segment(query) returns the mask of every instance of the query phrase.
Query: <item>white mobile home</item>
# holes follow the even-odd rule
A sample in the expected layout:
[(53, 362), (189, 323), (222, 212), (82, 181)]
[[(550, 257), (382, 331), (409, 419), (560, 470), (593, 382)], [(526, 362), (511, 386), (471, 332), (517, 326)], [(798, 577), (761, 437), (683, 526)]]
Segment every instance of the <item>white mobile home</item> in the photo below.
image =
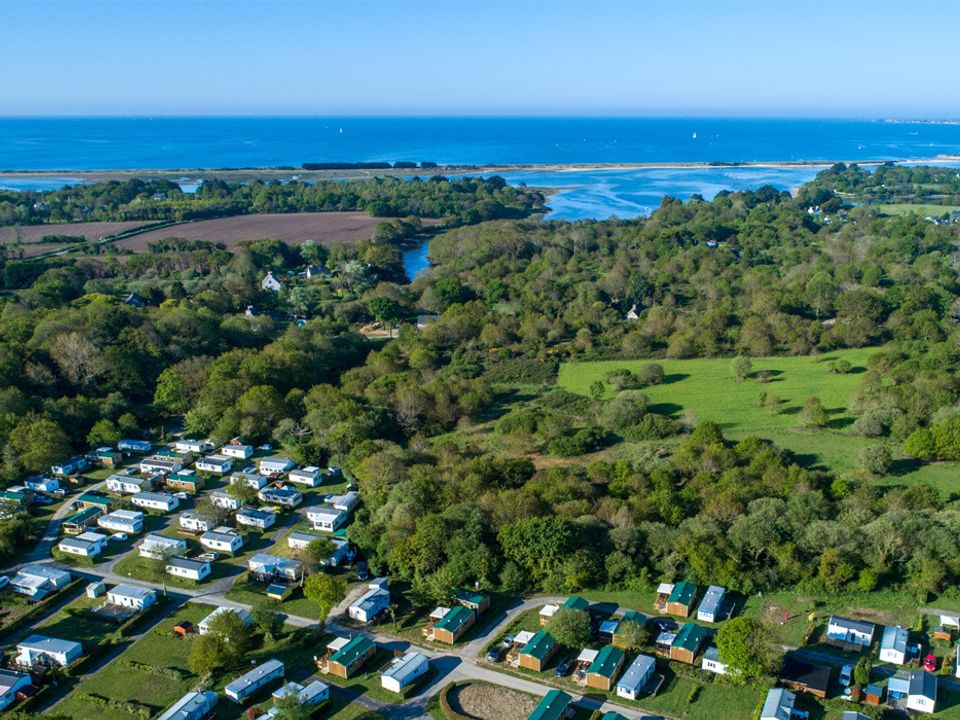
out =
[(796, 697), (793, 693), (781, 688), (771, 688), (767, 693), (760, 715), (759, 720), (791, 720), (796, 701)]
[(145, 478), (119, 474), (113, 474), (108, 477), (106, 481), (106, 488), (109, 492), (132, 495), (138, 493), (150, 490), (153, 486), (151, 481)]
[(632, 700), (637, 700), (641, 692), (653, 675), (655, 668), (655, 658), (639, 654), (616, 684), (616, 695)]
[(173, 576), (194, 581), (199, 582), (209, 577), (212, 571), (212, 564), (208, 561), (197, 560), (180, 557), (173, 557), (167, 561), (166, 572)]
[(869, 648), (872, 643), (875, 628), (874, 624), (837, 616), (830, 616), (826, 633), (827, 641), (862, 649)]
[(295, 467), (295, 463), (291, 459), (284, 457), (275, 457), (262, 458), (259, 462), (259, 472), (264, 475), (270, 476), (280, 474), (287, 472)]
[(62, 667), (67, 667), (82, 656), (82, 647), (80, 643), (72, 641), (38, 635), (32, 635), (17, 645), (17, 654), (16, 663), (22, 667), (32, 667), (37, 664), (50, 665), (56, 665)]
[(154, 559), (168, 558), (177, 555), (181, 555), (187, 551), (187, 546), (185, 540), (157, 534), (149, 534), (142, 541), (139, 546), (139, 556)]
[(216, 518), (209, 515), (188, 511), (181, 514), (178, 519), (179, 527), (183, 530), (194, 533), (201, 533), (211, 530), (217, 525)]
[(242, 483), (247, 485), (256, 490), (263, 488), (268, 482), (267, 478), (263, 475), (257, 473), (241, 472), (234, 472), (229, 477), (230, 483)]
[(291, 470), (287, 478), (289, 482), (304, 485), (308, 487), (317, 487), (322, 483), (323, 475), (319, 468), (314, 466), (310, 466), (303, 468), (299, 468)]
[(909, 682), (909, 692), (907, 698), (907, 708), (918, 712), (929, 713), (935, 712), (936, 707), (938, 683), (937, 677), (932, 673), (922, 670), (915, 670), (910, 673)]
[(276, 521), (276, 513), (269, 511), (250, 508), (243, 508), (235, 513), (235, 519), (237, 524), (260, 529), (266, 529), (273, 526)]
[(723, 618), (723, 607), (725, 599), (725, 588), (718, 586), (709, 586), (697, 610), (697, 619), (702, 622), (708, 622), (713, 623), (717, 622)]
[(100, 516), (97, 520), (99, 527), (113, 532), (138, 533), (142, 531), (144, 517), (143, 513), (138, 511), (116, 510), (106, 515)]
[(65, 538), (59, 542), (58, 548), (61, 552), (82, 557), (95, 557), (101, 554), (108, 540), (108, 536), (100, 533), (88, 531), (80, 534), (74, 537)]
[(227, 697), (238, 703), (242, 703), (248, 698), (270, 684), (283, 678), (285, 670), (283, 662), (275, 659), (268, 659), (247, 673), (227, 685), (224, 692)]
[(720, 661), (718, 649), (714, 646), (709, 646), (704, 653), (701, 664), (702, 669), (706, 671), (721, 675), (725, 675), (728, 669), (726, 664)]
[(139, 453), (149, 453), (152, 449), (151, 441), (134, 439), (122, 439), (118, 441), (117, 446), (118, 450), (130, 453), (134, 452)]
[(210, 691), (193, 691), (186, 694), (159, 717), (156, 720), (204, 720), (211, 716), (217, 703), (217, 694)]
[(209, 496), (212, 504), (219, 508), (225, 509), (229, 511), (234, 511), (239, 509), (243, 506), (243, 501), (235, 497), (228, 492), (223, 490), (214, 490)]
[(411, 651), (393, 661), (388, 669), (381, 674), (381, 684), (383, 688), (395, 693), (399, 693), (405, 688), (412, 684), (419, 678), (428, 673), (430, 668), (429, 659), (420, 652)]
[(52, 465), (50, 469), (53, 474), (61, 476), (68, 475), (73, 475), (85, 469), (88, 463), (85, 457), (81, 456), (74, 456), (74, 457), (56, 464)]
[(254, 450), (252, 446), (240, 444), (226, 444), (220, 450), (220, 454), (229, 457), (239, 459), (248, 459), (252, 457), (254, 453)]
[(375, 617), (390, 605), (390, 593), (379, 579), (370, 583), (368, 591), (348, 608), (348, 615), (351, 619), (364, 623), (372, 621)]
[(159, 492), (141, 492), (132, 496), (131, 503), (139, 507), (149, 510), (164, 512), (169, 512), (179, 507), (179, 500), (174, 494)]
[(157, 474), (166, 475), (178, 472), (183, 469), (183, 461), (166, 456), (150, 456), (140, 461), (139, 466), (141, 473), (146, 474)]
[(248, 559), (247, 566), (250, 573), (264, 580), (281, 579), (292, 582), (299, 581), (303, 573), (303, 566), (299, 561), (266, 553), (257, 553)]
[[(305, 687), (299, 683), (289, 682), (274, 692), (271, 696), (277, 701), (295, 693), (300, 704), (307, 707), (314, 707), (329, 700), (331, 690), (327, 684), (319, 680), (314, 680)], [(277, 708), (273, 707), (267, 714), (271, 720), (275, 717)]]
[(196, 469), (203, 472), (222, 474), (229, 472), (232, 468), (233, 463), (233, 459), (227, 456), (221, 455), (210, 455), (197, 460), (195, 464)]
[(206, 441), (191, 439), (182, 439), (174, 442), (174, 449), (180, 453), (193, 453), (198, 454), (207, 452), (213, 449), (213, 445)]
[(311, 524), (313, 529), (328, 532), (332, 532), (336, 530), (344, 524), (348, 517), (346, 512), (336, 509), (331, 506), (314, 506), (306, 509), (306, 517)]
[(327, 501), (331, 506), (348, 514), (356, 508), (360, 500), (360, 494), (356, 491), (351, 491), (341, 495), (333, 496), (329, 497)]
[(235, 553), (243, 546), (243, 537), (229, 528), (222, 527), (218, 527), (201, 535), (199, 542), (203, 548), (219, 552)]
[(72, 577), (70, 573), (48, 565), (32, 564), (21, 568), (10, 582), (10, 586), (13, 591), (26, 597), (31, 600), (38, 601), (66, 587), (71, 581)]
[(269, 504), (292, 508), (301, 505), (303, 497), (300, 492), (291, 488), (287, 488), (265, 487), (259, 491), (258, 496), (262, 502)]
[(881, 661), (903, 666), (906, 663), (909, 634), (907, 630), (898, 626), (889, 626), (884, 628), (881, 640), (879, 657)]
[(107, 602), (110, 604), (142, 611), (147, 609), (154, 605), (157, 601), (157, 591), (151, 588), (147, 588), (133, 585), (118, 585), (107, 591)]

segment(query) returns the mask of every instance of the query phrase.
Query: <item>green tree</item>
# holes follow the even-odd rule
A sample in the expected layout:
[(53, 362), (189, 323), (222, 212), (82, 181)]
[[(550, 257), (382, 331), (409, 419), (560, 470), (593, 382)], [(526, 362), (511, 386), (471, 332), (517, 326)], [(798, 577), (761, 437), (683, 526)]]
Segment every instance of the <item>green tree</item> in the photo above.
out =
[(892, 463), (892, 457), (889, 449), (885, 446), (867, 446), (862, 449), (858, 456), (858, 467), (865, 472), (873, 476), (882, 476), (888, 471)]
[(863, 656), (857, 663), (854, 669), (853, 678), (857, 686), (862, 687), (869, 684), (872, 671), (872, 664), (869, 658)]
[(188, 661), (188, 666), (191, 673), (200, 677), (205, 677), (224, 665), (221, 643), (217, 638), (209, 634), (195, 636), (191, 642), (190, 653)]
[(86, 438), (88, 444), (93, 447), (106, 446), (113, 446), (118, 442), (121, 436), (119, 430), (111, 420), (103, 418), (97, 421), (92, 427)]
[(738, 380), (741, 381), (746, 380), (750, 375), (752, 371), (752, 362), (749, 357), (741, 356), (737, 356), (732, 359), (730, 367), (732, 375)]
[(238, 478), (233, 479), (227, 488), (227, 492), (233, 497), (246, 504), (252, 504), (257, 500), (258, 492), (253, 486), (249, 484), (242, 478)]
[(775, 671), (779, 660), (778, 654), (774, 652), (769, 640), (769, 631), (759, 620), (746, 617), (739, 617), (726, 621), (717, 632), (716, 643), (720, 660), (729, 666), (731, 679), (740, 683), (751, 682)]
[(633, 621), (622, 621), (617, 630), (620, 645), (626, 649), (634, 651), (639, 651), (649, 643), (650, 639), (650, 633), (648, 629), (644, 624)]
[(300, 556), (304, 563), (314, 566), (319, 565), (336, 550), (336, 546), (330, 539), (324, 538), (316, 538), (300, 551)]
[(903, 449), (905, 454), (916, 459), (924, 461), (934, 459), (936, 455), (936, 444), (933, 433), (927, 428), (918, 428), (909, 435), (904, 443)]
[(53, 464), (64, 459), (70, 455), (71, 449), (68, 436), (57, 423), (47, 418), (36, 415), (28, 415), (21, 419), (10, 432), (10, 443), (19, 455), (19, 461), (26, 470), (32, 472), (44, 472)]
[(799, 414), (799, 420), (801, 425), (808, 428), (821, 428), (826, 426), (829, 420), (828, 412), (819, 398), (814, 396), (806, 399)]
[(253, 631), (243, 621), (237, 612), (221, 612), (210, 622), (207, 636), (215, 638), (221, 645), (221, 658), (226, 665), (233, 665), (239, 663), (251, 648), (253, 637)]
[(389, 327), (393, 327), (400, 318), (403, 317), (404, 309), (400, 302), (393, 298), (385, 296), (377, 296), (370, 299), (367, 304), (369, 313), (378, 321)]
[(275, 601), (259, 601), (251, 607), (251, 615), (254, 627), (264, 634), (269, 640), (273, 641), (281, 634), (283, 626), (283, 616), (276, 608)]
[(309, 720), (314, 716), (316, 708), (311, 706), (300, 700), (298, 693), (294, 692), (284, 694), (281, 698), (274, 700), (275, 720)]
[(569, 648), (582, 648), (590, 642), (591, 636), (589, 615), (583, 611), (561, 607), (556, 612), (547, 624), (546, 629), (555, 638), (557, 642)]
[(504, 556), (513, 561), (536, 582), (551, 574), (575, 548), (578, 535), (575, 524), (562, 518), (550, 517), (533, 517), (519, 520), (515, 523), (504, 528), (498, 537)]
[(304, 584), (303, 592), (305, 597), (313, 602), (319, 608), (321, 621), (325, 619), (331, 610), (346, 597), (347, 586), (346, 579), (342, 577), (329, 575), (325, 573), (317, 573), (307, 577)]
[(595, 400), (600, 400), (605, 392), (605, 384), (600, 380), (596, 380), (590, 384), (589, 389), (590, 396)]

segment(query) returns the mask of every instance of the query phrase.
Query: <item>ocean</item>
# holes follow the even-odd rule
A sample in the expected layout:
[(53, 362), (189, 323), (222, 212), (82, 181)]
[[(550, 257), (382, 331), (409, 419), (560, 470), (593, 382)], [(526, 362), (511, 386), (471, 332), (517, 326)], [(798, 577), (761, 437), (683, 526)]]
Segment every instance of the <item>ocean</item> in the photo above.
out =
[[(431, 161), (444, 164), (732, 163), (897, 160), (925, 160), (948, 154), (960, 154), (960, 124), (837, 120), (663, 118), (256, 118), (0, 118), (0, 170), (58, 170), (58, 178), (0, 178), (0, 187), (15, 189), (46, 189), (74, 181), (70, 172), (104, 169), (172, 169), (300, 166), (303, 162), (360, 161)], [(665, 193), (684, 198), (696, 192), (710, 198), (720, 189), (744, 189), (766, 184), (789, 190), (812, 177), (819, 168), (801, 167), (652, 168), (593, 170), (573, 172), (505, 172), (508, 181), (562, 189), (551, 197), (551, 219), (631, 217), (648, 213)]]

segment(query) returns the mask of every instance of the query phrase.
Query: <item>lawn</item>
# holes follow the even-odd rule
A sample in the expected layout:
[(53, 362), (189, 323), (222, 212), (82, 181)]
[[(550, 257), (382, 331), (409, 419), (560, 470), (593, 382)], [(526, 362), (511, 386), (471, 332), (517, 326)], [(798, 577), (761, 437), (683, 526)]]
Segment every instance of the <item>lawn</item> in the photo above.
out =
[(16, 593), (8, 587), (0, 591), (0, 632), (5, 634), (11, 631), (14, 627), (30, 623), (32, 619), (47, 612), (50, 607), (61, 602), (66, 598), (79, 591), (84, 582), (76, 579), (59, 592), (49, 596), (40, 602), (30, 602), (23, 596)]
[[(735, 440), (750, 435), (761, 436), (794, 453), (797, 461), (806, 466), (819, 466), (842, 472), (854, 470), (860, 449), (882, 441), (852, 435), (849, 430), (855, 418), (847, 409), (873, 348), (833, 352), (815, 359), (808, 356), (753, 359), (753, 374), (748, 380), (736, 381), (730, 369), (730, 359), (656, 360), (665, 370), (666, 381), (660, 385), (646, 387), (642, 390), (650, 399), (653, 410), (678, 417), (687, 412), (697, 421), (712, 421), (719, 424), (728, 438)], [(610, 371), (620, 368), (635, 370), (653, 360), (605, 361), (561, 364), (557, 383), (568, 391), (588, 395), (591, 383), (604, 380)], [(959, 464), (954, 463), (914, 466), (907, 462), (896, 463), (894, 474), (881, 479), (880, 484), (909, 484), (922, 481), (931, 483), (947, 496), (957, 489), (956, 476)], [(805, 400), (813, 395), (819, 397), (830, 414), (829, 426), (820, 430), (807, 430), (800, 427), (797, 416)], [(781, 410), (775, 414), (758, 405), (761, 391), (784, 401)], [(845, 359), (851, 363), (852, 372), (845, 374), (830, 373), (830, 360)], [(771, 373), (769, 381), (761, 383), (757, 376), (762, 370)], [(899, 446), (890, 445), (895, 457), (899, 456)], [(606, 397), (612, 397), (615, 391), (607, 385)]]
[(47, 636), (79, 642), (83, 646), (84, 654), (88, 654), (105, 636), (116, 631), (119, 626), (109, 620), (100, 618), (89, 611), (104, 602), (105, 598), (92, 599), (82, 595), (33, 629), (25, 631), (24, 635), (36, 633)]
[(954, 205), (918, 204), (906, 203), (895, 203), (891, 204), (879, 204), (875, 206), (881, 213), (888, 215), (905, 215), (913, 213), (917, 214), (923, 217), (940, 217), (947, 213), (960, 210), (960, 206)]
[[(238, 579), (226, 594), (227, 598), (236, 602), (253, 605), (260, 601), (267, 599), (265, 593), (266, 585), (250, 579), (246, 573)], [(289, 598), (278, 605), (278, 609), (287, 614), (312, 619), (319, 619), (319, 609), (313, 602), (303, 597), (301, 589), (295, 588), (293, 594)]]

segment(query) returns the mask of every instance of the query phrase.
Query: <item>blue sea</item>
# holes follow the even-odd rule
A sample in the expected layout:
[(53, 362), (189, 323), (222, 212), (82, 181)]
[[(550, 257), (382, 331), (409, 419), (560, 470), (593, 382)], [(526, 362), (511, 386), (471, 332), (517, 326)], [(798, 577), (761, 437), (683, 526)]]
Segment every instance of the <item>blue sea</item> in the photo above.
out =
[[(356, 161), (432, 161), (442, 164), (540, 164), (847, 161), (924, 160), (947, 154), (960, 154), (960, 125), (846, 120), (655, 118), (336, 118), (0, 118), (0, 170), (53, 170), (63, 177), (36, 179), (0, 178), (0, 187), (15, 189), (46, 189), (76, 181), (71, 172), (102, 169), (171, 169), (300, 166), (303, 162)], [(630, 217), (649, 213), (666, 193), (683, 198), (697, 192), (709, 198), (722, 189), (743, 189), (769, 184), (788, 190), (811, 178), (819, 168), (801, 167), (720, 168), (650, 168), (504, 174), (510, 182), (562, 189), (551, 197), (551, 219)]]

